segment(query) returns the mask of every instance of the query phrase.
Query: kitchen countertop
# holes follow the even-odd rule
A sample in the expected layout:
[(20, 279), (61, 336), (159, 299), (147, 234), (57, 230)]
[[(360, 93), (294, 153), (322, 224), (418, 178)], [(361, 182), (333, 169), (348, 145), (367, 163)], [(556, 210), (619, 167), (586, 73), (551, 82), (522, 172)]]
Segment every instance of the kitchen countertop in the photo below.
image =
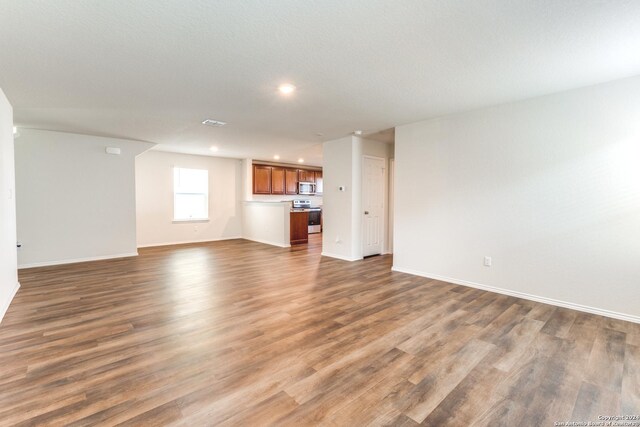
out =
[(318, 207), (304, 208), (291, 208), (290, 212), (306, 212), (322, 210), (322, 209), (319, 205)]

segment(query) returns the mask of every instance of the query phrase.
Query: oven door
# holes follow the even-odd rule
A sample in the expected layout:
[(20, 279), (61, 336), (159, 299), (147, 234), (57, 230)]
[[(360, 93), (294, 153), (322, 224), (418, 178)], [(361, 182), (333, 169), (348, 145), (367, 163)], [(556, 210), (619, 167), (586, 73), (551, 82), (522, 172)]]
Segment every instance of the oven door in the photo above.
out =
[(308, 234), (321, 233), (321, 210), (311, 209), (308, 216), (309, 220), (308, 221)]

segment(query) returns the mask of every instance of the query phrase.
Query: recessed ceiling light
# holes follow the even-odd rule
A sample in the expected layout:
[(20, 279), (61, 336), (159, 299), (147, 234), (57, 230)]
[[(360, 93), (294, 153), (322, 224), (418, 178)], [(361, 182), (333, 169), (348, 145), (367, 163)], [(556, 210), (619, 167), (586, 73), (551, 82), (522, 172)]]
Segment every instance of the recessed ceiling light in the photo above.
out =
[(206, 120), (202, 121), (202, 124), (209, 126), (216, 127), (220, 127), (226, 125), (226, 122), (210, 119), (205, 119)]
[(276, 160), (279, 160), (280, 158), (280, 156), (276, 154), (277, 155), (275, 155), (272, 157)]
[(278, 87), (279, 92), (284, 95), (289, 95), (295, 91), (296, 89), (297, 88), (293, 85), (288, 83), (284, 84), (283, 84)]
[(363, 131), (362, 133), (362, 130), (355, 130), (354, 133), (356, 135), (362, 135)]
[(211, 146), (210, 149), (210, 151), (215, 152), (217, 152), (219, 150), (217, 146)]
[(304, 159), (303, 158), (299, 158), (298, 161), (300, 163), (304, 163)]

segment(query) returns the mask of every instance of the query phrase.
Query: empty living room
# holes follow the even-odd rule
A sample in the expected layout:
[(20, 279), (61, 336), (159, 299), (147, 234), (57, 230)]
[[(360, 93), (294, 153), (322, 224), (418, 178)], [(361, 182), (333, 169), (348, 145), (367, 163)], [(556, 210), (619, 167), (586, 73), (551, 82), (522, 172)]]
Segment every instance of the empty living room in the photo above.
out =
[(628, 0), (329, 0), (318, 2), (299, 0), (0, 0), (0, 426), (640, 426), (640, 1)]

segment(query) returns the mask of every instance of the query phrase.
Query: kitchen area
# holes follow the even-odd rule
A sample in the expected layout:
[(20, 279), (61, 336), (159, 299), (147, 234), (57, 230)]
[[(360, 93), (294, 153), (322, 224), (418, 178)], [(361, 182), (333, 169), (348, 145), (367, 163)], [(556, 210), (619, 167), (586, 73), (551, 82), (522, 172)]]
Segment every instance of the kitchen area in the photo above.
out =
[(284, 164), (272, 162), (251, 161), (251, 165), (247, 162), (244, 175), (246, 183), (251, 185), (244, 186), (248, 194), (244, 203), (243, 210), (244, 238), (251, 240), (283, 247), (308, 244), (310, 236), (322, 233), (322, 203), (323, 179), (321, 167)]

